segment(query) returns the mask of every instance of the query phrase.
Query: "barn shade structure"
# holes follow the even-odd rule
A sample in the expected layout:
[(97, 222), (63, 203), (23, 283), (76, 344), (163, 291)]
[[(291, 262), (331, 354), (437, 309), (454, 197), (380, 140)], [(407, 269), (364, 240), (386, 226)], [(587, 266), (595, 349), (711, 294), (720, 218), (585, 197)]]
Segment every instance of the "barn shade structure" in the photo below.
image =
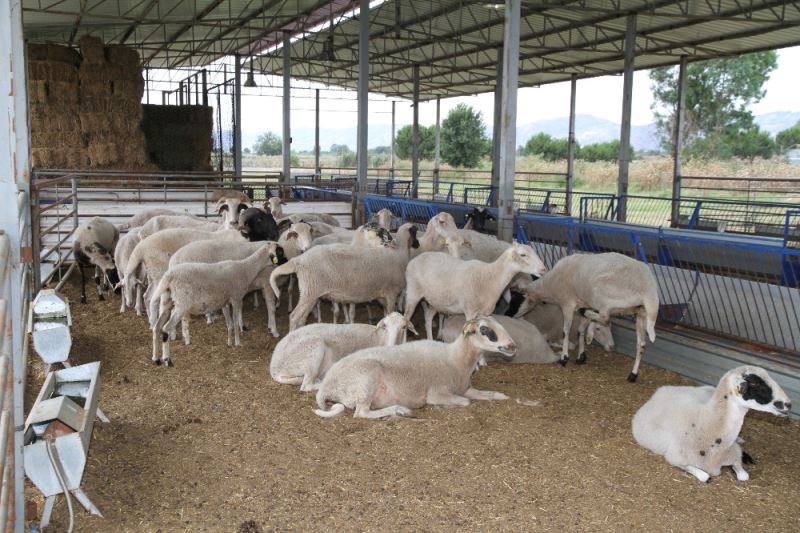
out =
[[(0, 296), (11, 303), (1, 325), (9, 334), (0, 339), (0, 347), (11, 356), (7, 383), (0, 383), (0, 395), (14, 388), (2, 410), (14, 419), (8, 426), (14, 448), (13, 483), (3, 483), (4, 490), (15, 490), (0, 511), (0, 529), (11, 524), (21, 532), (23, 523), (21, 432), (13, 429), (23, 427), (24, 360), (23, 353), (26, 268), (20, 253), (30, 247), (30, 155), (25, 74), (24, 41), (74, 46), (83, 35), (99, 36), (106, 44), (121, 44), (136, 48), (148, 69), (213, 69), (225, 57), (236, 56), (236, 97), (241, 98), (242, 69), (284, 76), (284, 178), (289, 178), (290, 78), (358, 90), (358, 177), (362, 196), (366, 185), (368, 93), (421, 101), (494, 91), (495, 99), (494, 185), (498, 187), (499, 234), (510, 239), (513, 227), (514, 162), (517, 88), (571, 81), (570, 139), (574, 139), (574, 112), (577, 80), (623, 73), (624, 80), (619, 177), (620, 221), (625, 218), (633, 71), (680, 64), (683, 81), (687, 62), (800, 45), (800, 3), (783, 0), (604, 0), (476, 0), (383, 0), (64, 0), (0, 0), (0, 107), (7, 111), (0, 123), (0, 230)], [(674, 197), (680, 197), (680, 142), (675, 143)], [(571, 191), (572, 155), (568, 161), (567, 194)], [(241, 156), (241, 134), (237, 132), (236, 153)], [(419, 179), (416, 157), (412, 179)]]

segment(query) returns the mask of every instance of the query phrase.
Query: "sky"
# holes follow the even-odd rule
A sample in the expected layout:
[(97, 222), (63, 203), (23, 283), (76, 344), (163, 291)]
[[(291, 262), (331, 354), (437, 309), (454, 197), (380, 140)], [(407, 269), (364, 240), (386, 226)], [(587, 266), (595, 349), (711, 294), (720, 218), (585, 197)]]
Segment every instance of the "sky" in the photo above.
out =
[[(797, 67), (800, 63), (800, 46), (778, 50), (778, 66), (767, 83), (765, 99), (750, 108), (755, 115), (779, 111), (800, 111), (800, 100), (797, 96), (798, 76)], [(620, 122), (622, 103), (622, 76), (608, 76), (577, 81), (577, 114), (590, 114), (616, 123)], [(568, 82), (521, 89), (518, 94), (518, 124), (564, 117), (568, 116), (570, 88)], [(281, 122), (282, 108), (279, 88), (271, 90), (264, 87), (270, 81), (265, 77), (258, 76), (260, 90), (270, 92), (276, 96), (243, 96), (243, 131), (245, 135), (267, 131), (273, 131), (280, 135), (282, 130)], [(356, 123), (356, 109), (355, 92), (323, 91), (321, 102), (321, 122), (323, 128), (337, 128), (354, 127)], [(652, 100), (648, 71), (636, 71), (634, 75), (632, 121), (633, 125), (645, 125), (655, 121), (651, 110)], [(312, 91), (293, 90), (291, 118), (292, 126), (314, 128), (314, 100)], [(464, 102), (481, 111), (487, 126), (491, 129), (493, 109), (493, 93), (486, 93), (481, 95), (445, 99), (441, 100), (441, 117), (458, 104)], [(369, 124), (381, 125), (391, 123), (391, 103), (379, 95), (371, 95)], [(410, 101), (398, 100), (396, 104), (396, 127), (411, 123), (413, 119)], [(430, 125), (435, 123), (435, 102), (425, 102), (420, 107), (420, 124)]]

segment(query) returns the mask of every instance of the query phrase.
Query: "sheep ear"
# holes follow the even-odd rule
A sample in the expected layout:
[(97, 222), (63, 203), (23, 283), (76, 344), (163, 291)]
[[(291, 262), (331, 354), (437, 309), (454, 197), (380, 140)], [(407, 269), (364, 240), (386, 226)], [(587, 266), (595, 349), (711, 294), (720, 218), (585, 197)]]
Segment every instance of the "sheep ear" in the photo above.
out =
[(218, 208), (218, 213), (220, 216), (223, 212), (224, 211), (228, 211), (228, 209), (229, 209), (227, 204), (223, 203)]
[(292, 225), (292, 223), (291, 219), (287, 218), (283, 220), (278, 224), (278, 228), (279, 232), (281, 232)]
[(379, 329), (386, 329), (386, 322), (385, 318), (383, 319), (382, 319), (376, 324), (376, 328)]
[(466, 322), (462, 330), (462, 333), (464, 337), (474, 334), (478, 329), (478, 320), (471, 320)]
[(248, 209), (248, 205), (244, 203), (240, 203), (237, 207), (237, 214), (244, 210)]
[(266, 212), (271, 214), (271, 208), (269, 202), (264, 202), (263, 207), (263, 208)]
[(408, 331), (412, 332), (415, 336), (419, 336), (419, 334), (412, 323), (410, 323), (412, 322), (407, 320), (406, 323)]
[(286, 238), (287, 240), (290, 239), (297, 238), (299, 237), (298, 233), (294, 231), (291, 231), (286, 234)]

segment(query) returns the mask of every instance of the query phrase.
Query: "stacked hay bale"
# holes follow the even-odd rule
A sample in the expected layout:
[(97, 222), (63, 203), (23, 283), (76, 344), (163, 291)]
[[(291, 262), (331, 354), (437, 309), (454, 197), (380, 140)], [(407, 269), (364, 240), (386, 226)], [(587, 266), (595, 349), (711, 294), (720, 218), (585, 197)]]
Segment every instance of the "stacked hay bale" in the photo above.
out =
[(79, 66), (82, 58), (76, 51), (65, 47), (47, 44), (30, 44), (28, 48), (28, 88), (30, 111), (31, 145), (32, 165), (37, 168), (82, 168), (88, 166), (88, 153), (81, 137), (76, 133), (80, 131), (79, 114)]
[(86, 35), (79, 42), (83, 60), (79, 67), (80, 94), (79, 107), (80, 131), (87, 149), (89, 167), (97, 168), (116, 168), (137, 169), (153, 167), (149, 161), (144, 134), (141, 128), (142, 118), (141, 102), (144, 91), (144, 82), (139, 56), (135, 50), (122, 46), (104, 46), (101, 40)]
[(143, 127), (147, 140), (148, 148), (151, 159), (161, 170), (172, 170), (208, 171), (212, 168), (210, 164), (212, 145), (213, 117), (213, 107), (198, 105), (170, 106), (154, 105), (143, 105), (144, 114)]

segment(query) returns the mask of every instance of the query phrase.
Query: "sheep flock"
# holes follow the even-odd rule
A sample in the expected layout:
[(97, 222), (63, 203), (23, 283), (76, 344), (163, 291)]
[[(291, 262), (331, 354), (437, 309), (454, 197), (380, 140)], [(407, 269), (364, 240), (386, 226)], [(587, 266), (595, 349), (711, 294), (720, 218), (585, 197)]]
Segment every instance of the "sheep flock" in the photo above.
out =
[[(449, 213), (438, 213), (425, 226), (404, 222), (388, 210), (378, 212), (371, 222), (353, 230), (342, 228), (333, 216), (314, 213), (283, 214), (284, 201), (272, 197), (260, 208), (244, 192), (224, 191), (216, 197), (218, 221), (157, 208), (140, 213), (118, 226), (97, 217), (78, 227), (73, 247), (81, 281), (81, 301), (86, 303), (84, 268), (94, 267), (98, 299), (112, 287), (121, 297), (120, 311), (144, 315), (152, 337), (152, 362), (173, 367), (169, 344), (179, 337), (186, 344), (191, 344), (190, 321), (193, 316), (212, 322), (221, 315), (225, 322), (229, 347), (246, 342), (248, 328), (265, 327), (279, 341), (272, 354), (268, 373), (277, 383), (295, 385), (314, 394), (313, 413), (326, 419), (353, 409), (355, 417), (374, 418), (412, 415), (412, 410), (428, 405), (442, 407), (467, 406), (473, 401), (507, 401), (507, 394), (473, 388), (472, 375), (488, 362), (567, 365), (572, 350), (577, 364), (587, 363), (586, 346), (596, 341), (608, 351), (614, 347), (610, 318), (627, 315), (635, 319), (636, 353), (628, 381), (635, 382), (648, 340), (655, 342), (659, 297), (655, 280), (647, 265), (619, 253), (575, 254), (562, 258), (548, 269), (531, 245), (504, 242), (484, 233), (489, 216), (485, 210), (476, 210), (461, 229)], [(760, 367), (739, 367), (726, 373), (716, 387), (660, 387), (631, 420), (634, 440), (704, 483), (730, 465), (739, 481), (750, 479), (743, 465), (751, 460), (738, 439), (746, 412), (751, 409), (786, 417), (792, 404), (780, 386)], [(246, 305), (265, 306), (264, 324), (244, 324), (242, 309)], [(288, 304), (290, 331), (278, 331), (276, 318), (282, 299)], [(408, 340), (408, 334), (417, 336), (414, 317), (422, 318), (426, 340)], [(370, 324), (355, 323), (357, 305), (366, 310)], [(330, 306), (334, 323), (320, 322)], [(305, 325), (312, 314), (316, 323)]]

